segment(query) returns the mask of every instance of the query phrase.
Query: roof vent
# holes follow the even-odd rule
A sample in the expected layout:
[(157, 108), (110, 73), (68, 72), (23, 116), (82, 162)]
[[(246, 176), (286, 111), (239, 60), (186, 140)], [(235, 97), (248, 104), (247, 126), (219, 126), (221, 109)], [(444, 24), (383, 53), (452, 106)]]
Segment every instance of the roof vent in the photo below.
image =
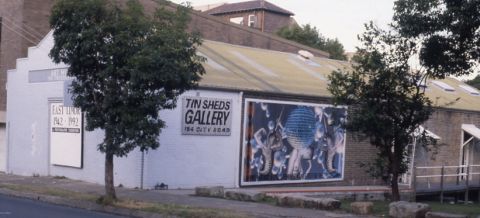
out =
[(305, 50), (299, 50), (298, 53), (298, 55), (304, 59), (310, 59), (314, 57), (315, 56), (311, 53)]
[(478, 95), (476, 96), (480, 95), (479, 89), (478, 91), (477, 89), (470, 86), (464, 85), (459, 85), (459, 87), (463, 89), (465, 91), (471, 94), (472, 95)]
[(445, 91), (452, 92), (456, 91), (454, 90), (456, 89), (451, 86), (443, 82), (439, 81), (432, 81), (433, 85), (434, 84)]

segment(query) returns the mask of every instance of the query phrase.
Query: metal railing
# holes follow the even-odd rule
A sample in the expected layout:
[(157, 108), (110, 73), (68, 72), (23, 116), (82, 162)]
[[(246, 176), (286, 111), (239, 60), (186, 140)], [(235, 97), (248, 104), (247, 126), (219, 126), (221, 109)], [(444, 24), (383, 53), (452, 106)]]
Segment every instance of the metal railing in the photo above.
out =
[[(467, 203), (469, 196), (469, 189), (473, 187), (480, 187), (480, 176), (476, 176), (479, 178), (475, 178), (477, 183), (473, 180), (476, 175), (480, 175), (480, 165), (469, 165), (447, 166), (430, 166), (416, 167), (414, 168), (412, 177), (413, 179), (412, 184), (413, 186), (414, 196), (416, 196), (417, 192), (422, 190), (425, 191), (425, 190), (422, 186), (428, 185), (427, 186), (430, 191), (440, 191), (440, 202), (443, 203), (445, 191), (449, 191), (453, 190), (460, 191), (465, 190), (465, 197), (464, 202)], [(419, 183), (419, 179), (424, 179), (423, 181)], [(435, 184), (432, 189), (432, 183)], [(456, 171), (452, 173), (452, 169)], [(435, 171), (430, 173), (427, 171)]]

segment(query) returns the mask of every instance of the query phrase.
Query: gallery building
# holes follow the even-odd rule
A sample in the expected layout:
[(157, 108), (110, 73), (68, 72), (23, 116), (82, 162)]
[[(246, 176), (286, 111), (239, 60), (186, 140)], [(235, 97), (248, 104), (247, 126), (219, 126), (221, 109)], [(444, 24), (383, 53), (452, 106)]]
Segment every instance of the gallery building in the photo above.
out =
[[(16, 68), (16, 59), (26, 57), (29, 47), (36, 46), (50, 30), (49, 19), (51, 7), (53, 6), (54, 0), (23, 0), (19, 1), (5, 0), (0, 0), (0, 108), (0, 172), (6, 171), (6, 139), (5, 134), (8, 124), (6, 121), (6, 103), (7, 99), (6, 88), (6, 82), (7, 70)], [(192, 10), (190, 13), (191, 20), (189, 24), (189, 31), (199, 32), (204, 39), (212, 40), (226, 43), (260, 48), (286, 52), (295, 52), (299, 50), (306, 50), (318, 56), (324, 57), (328, 57), (328, 53), (293, 42), (274, 35), (262, 32), (257, 29), (238, 25), (231, 22), (220, 17), (213, 16), (199, 11)], [(146, 12), (152, 14), (162, 0), (138, 0), (145, 8)], [(172, 4), (165, 6), (169, 9), (175, 9), (176, 5)], [(272, 7), (277, 10), (278, 9), (268, 3), (268, 8)], [(127, 0), (114, 0), (121, 3)], [(242, 10), (243, 6), (236, 9)], [(269, 26), (268, 22), (264, 25)]]
[[(172, 188), (190, 188), (202, 185), (222, 185), (226, 187), (269, 186), (348, 186), (385, 184), (381, 180), (370, 177), (358, 163), (370, 163), (376, 155), (376, 149), (366, 141), (358, 141), (355, 133), (345, 131), (340, 125), (348, 114), (348, 107), (331, 105), (327, 77), (333, 70), (349, 68), (351, 63), (328, 59), (328, 53), (304, 46), (252, 28), (233, 24), (228, 20), (192, 10), (189, 30), (200, 32), (205, 40), (198, 52), (208, 60), (204, 65), (206, 71), (198, 89), (183, 94), (176, 109), (161, 111), (161, 117), (167, 124), (159, 138), (160, 148), (146, 152), (133, 151), (126, 158), (115, 158), (115, 183), (130, 187), (151, 188), (162, 182)], [(104, 180), (104, 155), (95, 147), (103, 140), (103, 132), (99, 130), (91, 132), (84, 131), (84, 121), (80, 110), (69, 106), (69, 99), (64, 90), (70, 79), (66, 76), (67, 66), (54, 64), (48, 56), (53, 40), (47, 23), (52, 0), (28, 0), (18, 1), (0, 0), (1, 33), (0, 60), (0, 89), (0, 105), (8, 111), (4, 119), (0, 111), (0, 143), (2, 131), (7, 130), (5, 144), (0, 144), (0, 171), (22, 175), (61, 176), (103, 184)], [(480, 172), (480, 92), (452, 78), (439, 81), (429, 81), (425, 84), (426, 92), (435, 105), (435, 111), (423, 127), (439, 140), (436, 149), (411, 143), (410, 150), (411, 167), (464, 166), (448, 168), (448, 173)], [(139, 0), (150, 14), (158, 5), (157, 0)], [(424, 177), (417, 180), (418, 184), (429, 186), (438, 179)], [(439, 168), (416, 170), (417, 174), (439, 174)], [(403, 176), (401, 182), (406, 185), (412, 184), (411, 171)], [(480, 174), (468, 177), (472, 185), (480, 181)], [(310, 51), (315, 57), (306, 56), (298, 55), (300, 50)], [(448, 180), (467, 180), (465, 176), (448, 178)]]
[[(187, 188), (218, 185), (233, 187), (286, 185), (291, 186), (331, 186), (374, 185), (384, 184), (381, 180), (370, 177), (359, 164), (371, 162), (376, 154), (376, 149), (366, 141), (358, 141), (354, 133), (342, 129), (349, 107), (331, 105), (327, 76), (335, 69), (349, 69), (351, 63), (320, 57), (310, 56), (305, 52), (285, 52), (235, 45), (217, 41), (205, 40), (198, 53), (208, 59), (204, 65), (206, 73), (200, 82), (198, 89), (186, 92), (179, 98), (177, 109), (160, 111), (160, 117), (167, 123), (159, 138), (160, 148), (146, 152), (133, 151), (126, 158), (115, 158), (115, 183), (130, 187), (152, 188), (161, 182), (172, 188)], [(65, 88), (71, 78), (66, 77), (67, 66), (54, 64), (47, 55), (53, 45), (53, 38), (50, 32), (37, 46), (28, 49), (28, 56), (17, 60), (16, 69), (8, 71), (7, 100), (7, 120), (9, 124), (7, 146), (7, 172), (22, 175), (38, 175), (61, 176), (103, 184), (104, 179), (104, 155), (97, 150), (97, 145), (104, 139), (101, 129), (91, 132), (84, 131), (84, 123), (81, 111), (69, 106)], [(480, 128), (480, 93), (452, 77), (439, 81), (428, 81), (425, 85), (426, 93), (436, 107), (431, 119), (422, 126), (439, 139), (438, 148), (435, 153), (416, 144), (411, 145), (411, 157), (417, 166), (460, 165), (471, 165), (480, 164)], [(408, 172), (402, 181), (406, 185), (411, 183)], [(479, 181), (480, 176), (472, 177), (472, 181)]]

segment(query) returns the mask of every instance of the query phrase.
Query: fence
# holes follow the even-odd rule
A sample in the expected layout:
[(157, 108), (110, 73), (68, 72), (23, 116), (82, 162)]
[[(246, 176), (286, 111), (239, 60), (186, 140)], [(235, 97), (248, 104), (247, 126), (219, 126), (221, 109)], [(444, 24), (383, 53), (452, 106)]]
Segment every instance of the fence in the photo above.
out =
[(413, 180), (412, 182), (414, 194), (423, 193), (440, 193), (440, 202), (443, 203), (445, 192), (458, 192), (465, 191), (465, 203), (469, 202), (469, 191), (473, 188), (480, 189), (480, 165), (460, 165), (458, 166), (433, 166), (415, 167), (413, 171)]

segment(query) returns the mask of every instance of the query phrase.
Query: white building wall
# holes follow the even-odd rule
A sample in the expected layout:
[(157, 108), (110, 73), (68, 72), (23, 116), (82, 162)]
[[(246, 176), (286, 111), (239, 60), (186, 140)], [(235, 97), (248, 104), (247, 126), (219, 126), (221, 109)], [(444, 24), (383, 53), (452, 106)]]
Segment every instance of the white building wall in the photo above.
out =
[(203, 90), (199, 91), (191, 91), (184, 94), (186, 96), (194, 96), (207, 97), (228, 99), (232, 99), (232, 131), (230, 136), (212, 136), (182, 135), (181, 127), (182, 117), (182, 105), (180, 100), (176, 109), (162, 111), (160, 116), (166, 123), (167, 127), (162, 132), (160, 136), (160, 146), (157, 150), (148, 152), (145, 159), (145, 187), (152, 187), (156, 184), (165, 183), (171, 188), (192, 188), (196, 186), (206, 186), (221, 185), (227, 187), (238, 187), (238, 183), (240, 155), (240, 136), (242, 111), (241, 107), (242, 103), (242, 98), (241, 93), (235, 92), (230, 92), (208, 91)]
[(6, 133), (5, 124), (0, 123), (0, 172), (5, 172), (6, 168), (6, 161), (7, 157), (6, 150), (6, 139), (5, 135)]
[[(104, 183), (104, 155), (97, 150), (97, 146), (103, 138), (103, 131), (84, 132), (83, 157), (83, 168), (79, 169), (75, 168), (51, 165), (49, 159), (49, 103), (63, 101), (63, 81), (51, 82), (29, 83), (28, 78), (29, 71), (59, 68), (67, 67), (63, 65), (55, 65), (47, 55), (53, 45), (53, 39), (50, 33), (37, 47), (29, 48), (28, 58), (17, 60), (17, 69), (8, 72), (7, 87), (7, 122), (9, 126), (8, 135), (8, 154), (7, 172), (15, 174), (28, 176), (35, 175), (65, 176), (71, 178), (102, 184)], [(137, 173), (140, 163), (141, 152), (134, 151), (126, 158), (115, 158), (115, 168), (116, 184), (122, 184), (128, 187), (140, 187), (140, 177)]]
[[(166, 123), (166, 127), (159, 138), (161, 146), (156, 150), (150, 150), (145, 156), (143, 183), (141, 185), (142, 161), (142, 154), (137, 150), (131, 152), (128, 157), (115, 159), (115, 185), (121, 184), (127, 187), (141, 187), (150, 188), (159, 183), (166, 183), (171, 188), (189, 188), (202, 185), (222, 185), (228, 187), (234, 187), (238, 186), (240, 148), (241, 112), (242, 98), (241, 93), (199, 90), (187, 92), (185, 96), (194, 96), (232, 99), (232, 132), (230, 136), (208, 136), (182, 135), (181, 130), (182, 104), (180, 100), (176, 109), (161, 112), (161, 117)], [(20, 175), (30, 176), (36, 174), (41, 175), (60, 176), (102, 184), (104, 183), (104, 155), (97, 150), (97, 145), (104, 139), (103, 131), (84, 132), (83, 157), (83, 165), (81, 169), (51, 165), (49, 159), (49, 104), (53, 102), (61, 102), (63, 98), (63, 82), (51, 82), (29, 83), (28, 78), (29, 71), (59, 68), (67, 67), (63, 65), (55, 65), (47, 55), (53, 45), (53, 39), (50, 33), (37, 47), (30, 48), (28, 58), (17, 60), (17, 69), (8, 72), (7, 99), (8, 146), (7, 151), (8, 155), (7, 172)]]

